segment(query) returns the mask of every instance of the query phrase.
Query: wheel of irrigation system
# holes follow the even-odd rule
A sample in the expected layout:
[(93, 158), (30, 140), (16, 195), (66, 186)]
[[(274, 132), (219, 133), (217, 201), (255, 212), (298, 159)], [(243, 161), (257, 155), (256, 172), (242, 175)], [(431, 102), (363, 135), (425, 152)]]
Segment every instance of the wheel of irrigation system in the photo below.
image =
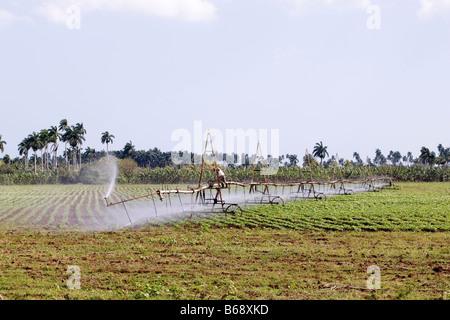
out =
[(224, 211), (225, 211), (226, 214), (231, 214), (235, 215), (237, 213), (242, 214), (242, 210), (239, 205), (235, 204), (231, 204), (227, 206)]
[(349, 189), (347, 190), (345, 190), (344, 194), (347, 195), (353, 195), (354, 194), (353, 190)]
[(274, 196), (270, 201), (271, 204), (282, 204), (284, 207), (284, 200), (279, 196)]
[(319, 194), (315, 195), (315, 199), (318, 200), (326, 200), (326, 197), (324, 193), (317, 193)]

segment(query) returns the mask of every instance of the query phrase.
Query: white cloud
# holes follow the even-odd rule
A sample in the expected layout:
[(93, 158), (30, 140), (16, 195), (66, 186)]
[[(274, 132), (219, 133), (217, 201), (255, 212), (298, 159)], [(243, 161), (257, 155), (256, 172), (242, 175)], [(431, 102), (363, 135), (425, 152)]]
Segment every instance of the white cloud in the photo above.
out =
[(450, 0), (421, 0), (421, 6), (417, 13), (420, 19), (424, 20), (428, 19), (432, 16), (437, 14), (446, 15), (450, 14)]
[(68, 8), (72, 6), (79, 7), (81, 15), (95, 11), (123, 11), (140, 13), (150, 15), (183, 20), (188, 21), (202, 22), (214, 20), (216, 17), (216, 8), (207, 0), (53, 0), (42, 2), (37, 9), (39, 13), (51, 21), (58, 23), (65, 23), (69, 17)]

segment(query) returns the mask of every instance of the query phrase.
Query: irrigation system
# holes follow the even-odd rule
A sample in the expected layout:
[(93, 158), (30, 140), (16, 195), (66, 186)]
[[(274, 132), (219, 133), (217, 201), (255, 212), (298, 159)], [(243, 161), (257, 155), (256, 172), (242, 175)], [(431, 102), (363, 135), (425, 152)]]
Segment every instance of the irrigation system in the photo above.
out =
[[(243, 211), (242, 207), (253, 204), (260, 205), (284, 205), (286, 201), (301, 200), (325, 200), (329, 197), (336, 196), (346, 196), (362, 192), (377, 192), (387, 188), (397, 188), (390, 176), (381, 176), (375, 177), (371, 175), (369, 166), (367, 177), (358, 179), (343, 179), (341, 167), (336, 158), (335, 164), (339, 172), (338, 177), (327, 180), (314, 180), (311, 171), (309, 179), (299, 179), (299, 181), (282, 183), (278, 182), (269, 182), (266, 175), (263, 175), (265, 181), (255, 181), (255, 172), (263, 170), (257, 168), (257, 156), (254, 161), (251, 181), (246, 182), (238, 181), (221, 181), (219, 174), (210, 133), (208, 132), (205, 144), (198, 186), (185, 189), (172, 189), (165, 187), (154, 191), (150, 190), (147, 194), (117, 201), (110, 201), (109, 197), (105, 197), (107, 207), (122, 205), (130, 223), (134, 223), (131, 218), (126, 205), (130, 202), (145, 199), (150, 199), (150, 209), (156, 217), (166, 213), (179, 215), (183, 214), (191, 217), (197, 213), (212, 213), (241, 214)], [(203, 181), (205, 170), (214, 170), (216, 180)], [(256, 155), (262, 154), (260, 145), (258, 141)], [(211, 164), (207, 162), (208, 152), (212, 158)], [(214, 168), (208, 169), (208, 165)], [(310, 162), (308, 167), (312, 168)]]

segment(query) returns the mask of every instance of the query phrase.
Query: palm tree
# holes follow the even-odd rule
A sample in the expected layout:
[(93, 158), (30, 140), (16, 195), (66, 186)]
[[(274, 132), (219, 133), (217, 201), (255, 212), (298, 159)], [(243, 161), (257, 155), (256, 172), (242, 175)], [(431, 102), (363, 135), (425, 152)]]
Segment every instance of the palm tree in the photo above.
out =
[[(69, 141), (73, 140), (75, 140), (77, 139), (73, 137), (74, 135), (74, 131), (73, 133), (72, 127), (68, 126), (67, 125), (64, 129), (64, 133), (62, 135), (61, 140), (66, 143), (66, 147), (68, 143), (69, 144), (72, 146), (71, 142)], [(68, 156), (67, 147), (66, 148), (65, 155), (67, 163), (67, 166), (70, 167), (70, 164), (68, 160)], [(72, 163), (74, 169), (75, 171), (75, 164), (72, 158), (73, 165)], [(74, 144), (76, 148), (77, 143), (74, 143)]]
[[(42, 164), (42, 170), (43, 172), (44, 161), (47, 170), (48, 172), (48, 148), (49, 138), (49, 134), (47, 129), (42, 129), (39, 134), (40, 139), (43, 145), (41, 151)], [(42, 153), (43, 151), (44, 153), (43, 155)]]
[(394, 166), (398, 164), (396, 163), (399, 163), (402, 158), (401, 153), (398, 151), (394, 151), (392, 155), (392, 159)]
[(442, 144), (439, 144), (437, 148), (439, 152), (439, 156), (442, 157), (445, 155), (445, 149)]
[(316, 143), (316, 144), (313, 150), (313, 156), (315, 157), (319, 157), (320, 159), (320, 166), (322, 166), (322, 162), (325, 157), (329, 155), (327, 150), (327, 146), (323, 146), (323, 144), (321, 140), (320, 143)]
[(379, 148), (377, 148), (375, 152), (374, 164), (375, 163), (377, 165), (382, 165), (386, 164), (386, 160), (385, 156), (384, 156)]
[[(69, 147), (67, 150), (67, 153), (66, 154), (68, 159), (70, 159), (73, 157), (72, 156), (73, 152), (72, 151)], [(68, 167), (67, 167), (70, 171), (70, 160), (69, 160)]]
[(353, 158), (355, 158), (357, 166), (358, 165), (363, 165), (363, 162), (358, 152), (354, 152), (353, 154)]
[(421, 153), (419, 157), (419, 158), (425, 165), (427, 162), (430, 166), (431, 167), (435, 160), (436, 156), (435, 152), (430, 152), (430, 150), (428, 148), (424, 147), (422, 147), (420, 151)]
[(86, 134), (86, 131), (84, 127), (83, 123), (77, 123), (75, 126), (75, 130), (77, 133), (80, 139), (79, 140), (79, 162), (80, 166), (79, 167), (81, 170), (81, 155), (82, 145), (83, 141), (85, 141), (84, 135)]
[(31, 147), (29, 137), (26, 137), (28, 138), (24, 138), (19, 144), (18, 147), (19, 155), (24, 155), (25, 157), (25, 169), (28, 169), (28, 154), (29, 150)]
[(51, 150), (54, 153), (53, 158), (54, 163), (53, 166), (55, 170), (57, 167), (57, 157), (58, 143), (58, 139), (62, 138), (61, 137), (61, 135), (59, 132), (57, 127), (52, 125), (48, 131), (49, 138), (49, 142), (53, 143)]
[(440, 165), (445, 165), (450, 159), (450, 148), (446, 148), (441, 144), (439, 144), (437, 148), (438, 148), (439, 154), (437, 161)]
[[(62, 133), (64, 130), (64, 133), (69, 126), (68, 125), (67, 119), (62, 119), (59, 124), (58, 130), (59, 129)], [(68, 167), (68, 162), (67, 145), (67, 140), (64, 140), (63, 135), (61, 132), (61, 141), (65, 143), (65, 157), (66, 167)]]
[(76, 153), (78, 145), (79, 144), (81, 145), (82, 143), (85, 139), (82, 133), (83, 132), (79, 126), (70, 126), (66, 127), (65, 132), (62, 136), (62, 140), (68, 143), (72, 148), (72, 158), (74, 172), (76, 169)]
[(106, 143), (106, 151), (108, 155), (108, 145), (109, 143), (113, 143), (113, 138), (115, 138), (115, 136), (108, 133), (110, 132), (106, 131), (102, 133), (101, 142), (102, 144)]
[(291, 166), (296, 167), (298, 162), (299, 162), (298, 157), (296, 154), (291, 154), (293, 155), (287, 154), (286, 153), (286, 157), (289, 161), (289, 165), (287, 166)]
[(90, 164), (93, 157), (95, 161), (96, 152), (95, 148), (93, 148), (87, 147), (85, 153), (84, 151), (84, 156), (88, 158), (89, 160), (89, 162)]
[(2, 135), (0, 135), (0, 150), (3, 154), (4, 150), (4, 145), (8, 144), (6, 142), (2, 140)]
[(413, 161), (413, 156), (411, 152), (407, 152), (407, 158), (408, 166), (410, 166), (410, 165)]
[(127, 158), (135, 154), (135, 147), (132, 143), (132, 141), (126, 143), (122, 152), (123, 156), (123, 158)]
[(37, 162), (36, 164), (37, 158), (37, 153), (36, 155), (37, 150), (41, 150), (43, 148), (43, 144), (38, 133), (34, 132), (28, 136), (28, 139), (30, 146), (34, 153), (34, 171), (36, 175), (37, 173)]

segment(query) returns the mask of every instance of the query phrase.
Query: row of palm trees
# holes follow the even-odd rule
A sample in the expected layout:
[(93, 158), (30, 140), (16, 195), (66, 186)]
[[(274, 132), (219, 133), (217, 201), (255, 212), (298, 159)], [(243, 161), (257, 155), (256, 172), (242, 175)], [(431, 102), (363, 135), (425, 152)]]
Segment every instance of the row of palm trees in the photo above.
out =
[[(70, 127), (66, 119), (62, 119), (58, 126), (52, 126), (48, 129), (43, 129), (38, 132), (34, 132), (26, 137), (19, 143), (18, 148), (19, 154), (24, 156), (25, 162), (25, 167), (29, 168), (29, 153), (32, 149), (34, 156), (34, 172), (37, 173), (37, 152), (40, 151), (41, 155), (41, 170), (57, 169), (58, 165), (58, 153), (59, 142), (63, 142), (65, 146), (64, 155), (65, 165), (69, 170), (71, 165), (74, 171), (81, 168), (82, 158), (81, 147), (85, 139), (86, 130), (82, 122)], [(380, 166), (386, 165), (389, 160), (393, 165), (398, 164), (402, 159), (404, 163), (423, 163), (432, 166), (433, 164), (444, 165), (450, 162), (450, 148), (444, 148), (441, 143), (438, 147), (439, 155), (424, 147), (420, 151), (420, 156), (415, 160), (410, 151), (403, 157), (398, 150), (395, 152), (391, 151), (385, 158), (380, 149), (376, 149), (374, 160), (367, 159), (370, 165)], [(136, 151), (134, 146), (130, 140), (125, 146), (123, 150), (112, 153), (120, 158), (132, 158), (137, 161), (140, 166), (145, 166), (149, 165), (162, 162), (166, 165), (170, 165), (170, 154), (162, 153), (157, 149), (146, 152)], [(320, 166), (322, 166), (324, 160), (329, 154), (326, 146), (321, 141), (315, 144), (312, 155), (307, 152), (303, 160), (303, 164), (308, 166), (318, 158), (320, 159)], [(106, 154), (109, 154), (109, 144), (112, 144), (115, 136), (106, 131), (101, 135), (101, 143), (106, 145)], [(94, 149), (87, 147), (83, 155), (90, 161), (97, 157), (97, 153)], [(289, 160), (290, 165), (296, 166), (299, 161), (296, 154), (291, 155), (286, 155), (286, 160)], [(364, 163), (359, 154), (354, 151), (353, 156), (355, 162), (350, 162), (355, 165), (363, 165)], [(3, 154), (6, 142), (2, 140), (2, 135), (0, 135), (0, 150)], [(327, 161), (327, 165), (336, 160), (333, 155), (331, 159)], [(53, 153), (53, 164), (50, 160), (50, 153)], [(345, 161), (342, 159), (337, 159), (340, 163)], [(162, 161), (155, 161), (155, 157)], [(284, 155), (280, 160), (284, 160)], [(71, 156), (72, 161), (68, 161)]]
[[(29, 168), (30, 149), (33, 153), (34, 163), (34, 172), (37, 173), (37, 153), (41, 152), (41, 171), (52, 169), (57, 169), (58, 165), (58, 154), (59, 142), (63, 142), (65, 147), (64, 153), (65, 165), (69, 170), (71, 165), (74, 171), (81, 168), (81, 147), (85, 139), (86, 130), (83, 123), (79, 123), (69, 126), (67, 119), (62, 119), (57, 126), (52, 126), (48, 129), (43, 129), (38, 132), (34, 131), (22, 140), (18, 145), (19, 156), (24, 156), (25, 168)], [(102, 133), (101, 142), (107, 146), (107, 155), (109, 143), (113, 143), (115, 136), (106, 131)], [(87, 147), (84, 155), (90, 158), (96, 155), (96, 150)], [(3, 154), (6, 142), (2, 140), (2, 135), (0, 135), (0, 150)], [(51, 164), (50, 153), (53, 153), (53, 160)], [(73, 161), (68, 161), (71, 156)]]
[(450, 148), (444, 148), (442, 144), (438, 144), (438, 150), (439, 154), (437, 155), (434, 151), (430, 151), (428, 148), (424, 147), (421, 148), (419, 157), (418, 158), (422, 163), (429, 164), (431, 167), (433, 164), (444, 165), (450, 161)]
[[(40, 151), (41, 155), (41, 170), (44, 171), (44, 165), (48, 172), (50, 165), (50, 160), (49, 145), (50, 147), (50, 152), (53, 153), (53, 158), (52, 169), (56, 169), (58, 165), (57, 158), (57, 154), (59, 142), (64, 142), (65, 146), (65, 150), (64, 154), (66, 167), (70, 169), (69, 153), (72, 157), (72, 167), (74, 171), (81, 167), (81, 147), (85, 139), (86, 130), (82, 122), (75, 125), (70, 126), (66, 119), (62, 119), (59, 124), (59, 126), (52, 126), (48, 129), (43, 129), (38, 132), (35, 131), (27, 136), (19, 143), (18, 148), (19, 154), (25, 158), (25, 167), (29, 168), (29, 153), (32, 149), (34, 157), (34, 172), (37, 173), (37, 152)], [(68, 152), (68, 147), (69, 145), (72, 149)], [(77, 153), (79, 156), (79, 164), (77, 160)]]
[[(415, 160), (411, 152), (407, 152), (403, 157), (400, 152), (391, 150), (385, 158), (380, 149), (376, 149), (373, 162), (369, 159), (367, 159), (370, 165), (371, 164), (379, 166), (386, 165), (390, 161), (394, 166), (398, 164), (402, 161), (409, 165), (415, 162), (418, 163), (427, 164), (431, 166), (434, 164), (440, 165), (444, 165), (450, 162), (450, 148), (446, 148), (440, 143), (437, 148), (438, 148), (439, 155), (425, 147), (421, 148), (419, 157)], [(322, 141), (315, 144), (312, 156), (320, 158), (320, 166), (322, 166), (323, 159), (328, 156), (327, 146), (324, 146)], [(358, 152), (354, 152), (353, 157), (356, 165), (363, 165), (364, 163)]]

